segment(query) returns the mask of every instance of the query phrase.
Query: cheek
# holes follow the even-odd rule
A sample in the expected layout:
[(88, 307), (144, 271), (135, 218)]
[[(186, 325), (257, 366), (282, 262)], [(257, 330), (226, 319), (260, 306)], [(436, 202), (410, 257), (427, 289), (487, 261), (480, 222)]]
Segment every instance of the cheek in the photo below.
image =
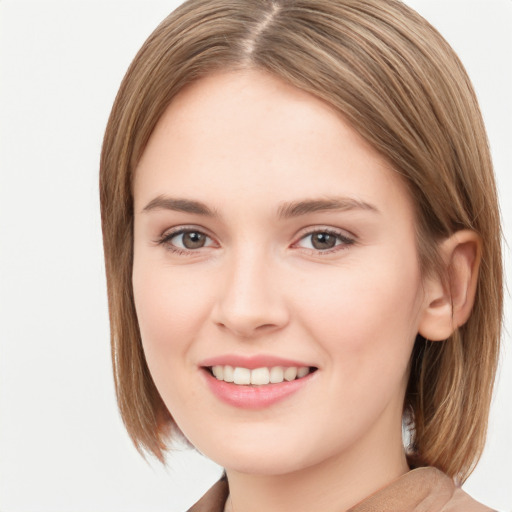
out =
[(209, 313), (210, 308), (209, 304), (211, 295), (209, 282), (197, 275), (192, 276), (184, 269), (173, 270), (158, 265), (146, 264), (142, 261), (135, 261), (133, 273), (133, 282), (135, 305), (144, 349), (149, 364), (153, 361), (158, 361), (158, 367), (173, 362), (173, 356), (186, 350), (194, 339)]
[(200, 332), (209, 311), (209, 287), (207, 281), (188, 275), (185, 268), (172, 270), (164, 265), (146, 264), (139, 260), (135, 262), (132, 279), (135, 303), (144, 353), (152, 378), (166, 405), (176, 421), (183, 416), (183, 411), (189, 411), (189, 403), (197, 403), (201, 398), (194, 386), (190, 386), (190, 379), (195, 377), (197, 370), (192, 357), (194, 342), (201, 337)]
[(398, 368), (406, 368), (416, 335), (419, 318), (421, 281), (419, 270), (413, 253), (412, 258), (372, 258), (372, 265), (356, 265), (336, 270), (322, 280), (323, 286), (318, 283), (303, 283), (300, 304), (297, 316), (314, 339), (322, 346), (330, 362), (343, 366), (345, 375), (349, 374), (354, 379), (361, 379), (364, 373), (396, 374)]

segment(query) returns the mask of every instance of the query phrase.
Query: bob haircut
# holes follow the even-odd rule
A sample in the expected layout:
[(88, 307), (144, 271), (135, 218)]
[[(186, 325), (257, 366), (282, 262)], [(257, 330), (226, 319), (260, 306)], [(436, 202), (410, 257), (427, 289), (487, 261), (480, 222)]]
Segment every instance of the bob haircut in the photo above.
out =
[(215, 72), (252, 68), (262, 70), (323, 100), (340, 113), (392, 166), (405, 182), (415, 205), (418, 253), (423, 276), (445, 272), (437, 250), (438, 243), (459, 229), (471, 229), (481, 236), (481, 263), (474, 306), (469, 320), (444, 342), (431, 342), (418, 335), (411, 358), (409, 382), (404, 403), (404, 425), (409, 431), (408, 461), (412, 467), (431, 465), (464, 482), (479, 459), (485, 441), (489, 409), (498, 359), (502, 310), (502, 273), (500, 220), (490, 152), (479, 106), (466, 72), (451, 47), (425, 19), (397, 0), (188, 0), (167, 17), (148, 38), (133, 61), (121, 85), (107, 125), (101, 157), (100, 178), (101, 207), (115, 384), (121, 415), (133, 442), (141, 453), (150, 452), (162, 461), (171, 435), (177, 430), (151, 378), (142, 348), (132, 290), (133, 216), (132, 182), (137, 165), (155, 125), (173, 98), (188, 84)]

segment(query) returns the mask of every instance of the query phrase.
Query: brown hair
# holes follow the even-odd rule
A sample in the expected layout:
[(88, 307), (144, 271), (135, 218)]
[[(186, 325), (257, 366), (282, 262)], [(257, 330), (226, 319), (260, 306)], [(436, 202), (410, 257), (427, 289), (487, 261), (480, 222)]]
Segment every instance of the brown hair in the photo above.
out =
[(413, 10), (396, 0), (189, 0), (164, 20), (143, 45), (126, 74), (114, 104), (104, 138), (100, 177), (101, 206), (111, 329), (112, 353), (117, 397), (123, 420), (138, 450), (147, 450), (162, 460), (173, 422), (153, 383), (143, 353), (134, 304), (131, 278), (133, 246), (133, 201), (131, 187), (135, 167), (156, 124), (171, 100), (185, 85), (215, 71), (248, 68), (262, 69), (320, 98), (339, 111), (364, 138), (386, 158), (407, 183), (416, 206), (418, 250), (424, 274), (441, 271), (436, 249), (438, 242), (462, 228), (472, 229), (482, 237), (482, 258), (475, 303), (469, 321), (444, 342), (433, 343), (418, 337), (412, 356), (410, 378), (403, 409), (412, 431), (408, 460), (415, 466), (431, 465), (463, 480), (470, 474), (481, 453), (485, 440), (488, 415), (498, 357), (502, 309), (502, 272), (499, 213), (491, 159), (483, 122), (472, 86), (456, 54), (434, 28)]

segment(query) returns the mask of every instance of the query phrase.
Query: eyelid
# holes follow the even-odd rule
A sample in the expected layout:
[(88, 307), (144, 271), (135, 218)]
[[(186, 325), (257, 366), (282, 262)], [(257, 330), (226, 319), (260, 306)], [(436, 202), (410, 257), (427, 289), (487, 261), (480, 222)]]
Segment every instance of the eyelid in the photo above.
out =
[[(296, 241), (291, 244), (291, 248), (297, 248), (311, 253), (323, 255), (345, 249), (356, 242), (357, 238), (355, 235), (344, 229), (321, 225), (319, 226), (311, 226), (304, 228), (294, 237)], [(215, 239), (205, 228), (195, 225), (181, 225), (165, 230), (154, 242), (158, 245), (163, 245), (170, 251), (175, 253), (192, 255), (200, 252), (200, 249), (206, 249), (211, 247), (220, 246)], [(196, 249), (189, 249), (177, 246), (170, 242), (172, 238), (188, 232), (196, 232), (205, 235), (212, 243)], [(335, 237), (342, 242), (337, 243), (332, 248), (324, 249), (309, 248), (300, 246), (300, 242), (309, 236), (317, 233), (325, 233)]]
[[(165, 230), (155, 241), (156, 244), (166, 246), (166, 248), (172, 252), (183, 254), (190, 254), (199, 252), (200, 249), (208, 248), (218, 244), (213, 236), (208, 233), (208, 230), (196, 225), (181, 225)], [(172, 244), (171, 241), (174, 237), (187, 233), (188, 232), (194, 232), (202, 234), (214, 243), (195, 249), (189, 249), (177, 246)]]
[[(300, 231), (295, 238), (296, 241), (292, 244), (292, 247), (296, 247), (316, 254), (321, 254), (323, 255), (341, 250), (345, 250), (348, 246), (352, 245), (356, 242), (357, 238), (355, 235), (346, 230), (329, 226), (310, 226)], [(338, 240), (341, 240), (341, 243), (337, 243), (334, 247), (325, 250), (312, 248), (300, 247), (299, 243), (306, 238), (317, 233), (325, 233), (337, 237)]]

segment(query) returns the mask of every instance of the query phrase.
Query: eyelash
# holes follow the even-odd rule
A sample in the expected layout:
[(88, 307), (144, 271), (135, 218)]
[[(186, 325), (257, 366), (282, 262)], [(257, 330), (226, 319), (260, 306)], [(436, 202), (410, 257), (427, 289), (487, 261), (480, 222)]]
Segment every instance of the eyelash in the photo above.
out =
[(336, 245), (332, 248), (323, 250), (312, 248), (301, 248), (307, 251), (311, 254), (323, 256), (347, 249), (347, 247), (354, 244), (356, 240), (353, 238), (339, 231), (329, 228), (317, 228), (302, 234), (298, 241), (293, 244), (293, 246), (297, 246), (301, 241), (316, 234), (325, 234), (330, 235), (336, 238)]
[(197, 249), (184, 249), (176, 246), (171, 243), (171, 240), (176, 237), (188, 233), (195, 233), (203, 235), (208, 239), (212, 240), (213, 239), (201, 230), (191, 227), (181, 227), (173, 231), (164, 234), (155, 242), (159, 245), (165, 246), (167, 250), (173, 253), (178, 255), (191, 256), (199, 250)]
[[(332, 248), (323, 250), (319, 249), (302, 247), (302, 249), (316, 255), (325, 255), (344, 250), (349, 246), (354, 244), (356, 240), (336, 230), (328, 228), (321, 228), (305, 232), (300, 237), (297, 242), (292, 243), (292, 247), (297, 247), (301, 241), (316, 234), (326, 234), (336, 237), (336, 245)], [(172, 244), (171, 240), (176, 237), (188, 233), (197, 233), (203, 235), (211, 240), (213, 239), (201, 230), (190, 227), (182, 227), (168, 233), (165, 233), (155, 242), (159, 245), (166, 246), (166, 249), (173, 253), (178, 255), (191, 256), (198, 252), (198, 250), (204, 248), (204, 246), (197, 249), (183, 249)]]

